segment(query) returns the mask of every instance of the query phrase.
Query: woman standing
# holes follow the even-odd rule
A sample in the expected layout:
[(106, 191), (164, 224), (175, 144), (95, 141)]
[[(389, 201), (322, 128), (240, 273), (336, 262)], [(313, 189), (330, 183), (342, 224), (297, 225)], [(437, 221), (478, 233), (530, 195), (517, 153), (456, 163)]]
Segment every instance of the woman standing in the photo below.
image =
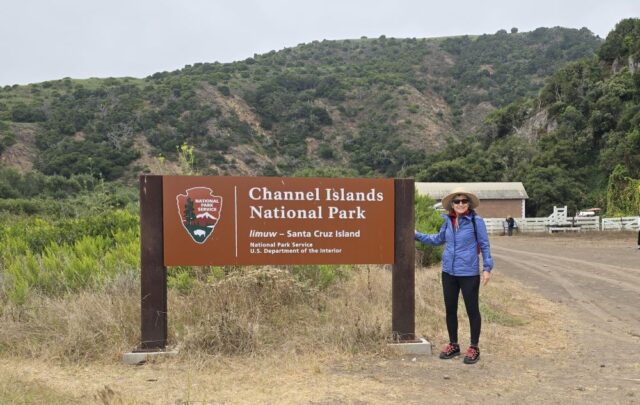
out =
[[(449, 359), (459, 355), (457, 308), (461, 290), (470, 324), (470, 345), (465, 354), (464, 363), (469, 364), (476, 363), (480, 358), (479, 340), (481, 325), (481, 317), (479, 307), (479, 291), (480, 283), (486, 285), (490, 280), (493, 261), (491, 256), (488, 236), (484, 220), (473, 211), (481, 203), (476, 195), (461, 188), (457, 188), (442, 199), (442, 207), (449, 210), (449, 214), (442, 214), (445, 220), (438, 233), (429, 235), (415, 231), (415, 239), (423, 244), (438, 245), (446, 244), (442, 259), (442, 282), (449, 342), (440, 353), (440, 359)], [(478, 254), (482, 253), (483, 270), (480, 276)]]

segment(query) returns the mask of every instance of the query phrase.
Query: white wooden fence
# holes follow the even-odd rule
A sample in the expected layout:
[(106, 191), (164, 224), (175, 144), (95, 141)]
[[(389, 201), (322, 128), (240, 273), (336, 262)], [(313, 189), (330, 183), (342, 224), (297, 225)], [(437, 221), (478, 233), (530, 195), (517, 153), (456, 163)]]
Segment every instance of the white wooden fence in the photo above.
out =
[(636, 230), (640, 229), (640, 217), (620, 217), (618, 218), (602, 218), (601, 229), (604, 230)]
[[(640, 217), (632, 217), (602, 218), (598, 216), (591, 217), (568, 217), (564, 223), (547, 217), (525, 218), (516, 218), (517, 232), (548, 232), (551, 226), (574, 228), (579, 227), (581, 231), (598, 231), (627, 230), (636, 231), (640, 230)], [(502, 218), (484, 218), (489, 233), (500, 234), (504, 233), (506, 229), (506, 221)]]

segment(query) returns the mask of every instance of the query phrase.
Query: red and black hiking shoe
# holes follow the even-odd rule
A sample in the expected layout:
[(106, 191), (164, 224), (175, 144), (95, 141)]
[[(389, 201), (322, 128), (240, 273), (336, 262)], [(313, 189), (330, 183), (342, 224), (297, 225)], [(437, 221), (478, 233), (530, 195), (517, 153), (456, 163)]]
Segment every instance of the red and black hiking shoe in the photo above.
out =
[(472, 364), (476, 363), (479, 359), (480, 355), (480, 349), (476, 346), (469, 346), (465, 354), (464, 361), (465, 364)]
[(460, 355), (460, 348), (458, 344), (456, 343), (448, 343), (442, 350), (439, 356), (441, 360), (442, 359), (450, 359), (456, 356)]

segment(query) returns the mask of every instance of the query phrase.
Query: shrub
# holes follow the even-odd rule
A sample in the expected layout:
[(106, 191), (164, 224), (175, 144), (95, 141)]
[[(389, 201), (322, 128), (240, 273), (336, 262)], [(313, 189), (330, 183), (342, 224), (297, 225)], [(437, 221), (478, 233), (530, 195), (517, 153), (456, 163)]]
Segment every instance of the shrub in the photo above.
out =
[[(433, 207), (435, 201), (429, 197), (420, 195), (416, 191), (415, 201), (416, 229), (424, 233), (433, 233), (438, 232), (443, 222), (442, 218), (439, 214)], [(443, 249), (441, 246), (431, 246), (420, 243), (416, 243), (418, 254), (418, 260), (421, 265), (426, 266), (430, 266), (440, 262), (441, 260)]]
[(323, 290), (336, 283), (347, 278), (351, 268), (347, 266), (329, 265), (301, 265), (299, 266), (291, 266), (289, 270), (296, 279), (301, 282), (310, 287)]
[(138, 232), (139, 228), (137, 217), (126, 211), (118, 210), (95, 217), (50, 221), (39, 218), (31, 218), (21, 219), (3, 228), (0, 234), (0, 259), (2, 282), (0, 286), (0, 294), (12, 302), (19, 304), (25, 302), (32, 291), (54, 296), (87, 288), (91, 289), (100, 287), (120, 274), (139, 268), (140, 249)]

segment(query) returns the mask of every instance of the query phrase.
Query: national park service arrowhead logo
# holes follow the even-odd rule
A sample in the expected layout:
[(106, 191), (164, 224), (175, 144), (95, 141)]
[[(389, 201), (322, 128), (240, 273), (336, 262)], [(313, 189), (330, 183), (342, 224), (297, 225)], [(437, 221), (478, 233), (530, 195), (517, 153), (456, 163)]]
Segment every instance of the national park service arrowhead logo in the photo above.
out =
[(213, 232), (216, 225), (220, 218), (223, 198), (219, 196), (214, 195), (212, 189), (205, 187), (195, 187), (186, 190), (186, 194), (179, 194), (177, 197), (177, 206), (181, 221), (183, 226), (194, 241), (199, 244), (203, 244)]

